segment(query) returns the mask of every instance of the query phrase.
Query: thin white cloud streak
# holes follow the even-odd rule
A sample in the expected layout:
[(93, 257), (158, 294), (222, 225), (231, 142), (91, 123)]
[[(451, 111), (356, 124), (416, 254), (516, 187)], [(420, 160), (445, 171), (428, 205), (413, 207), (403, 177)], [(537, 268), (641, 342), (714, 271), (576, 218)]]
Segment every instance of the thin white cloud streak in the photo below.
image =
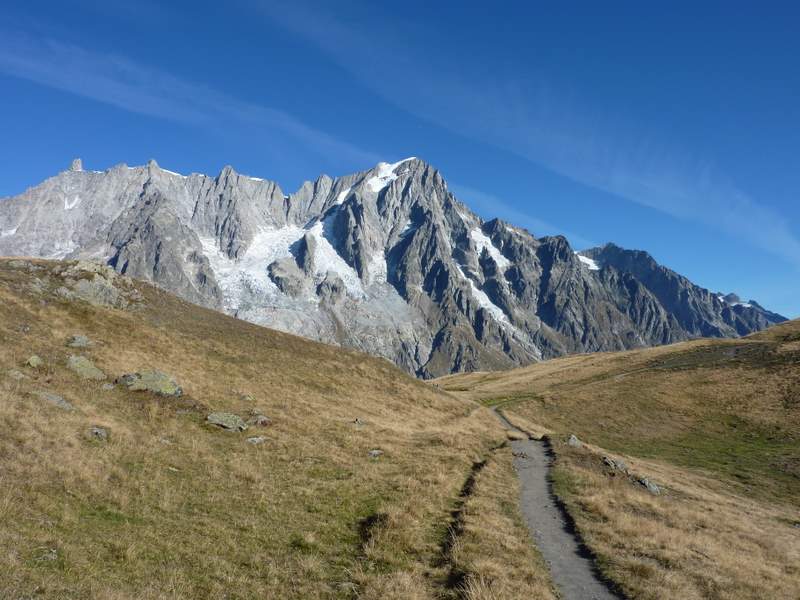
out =
[(320, 48), (361, 83), (403, 110), (457, 133), (509, 151), (575, 181), (678, 218), (703, 223), (800, 267), (800, 243), (787, 220), (774, 209), (759, 203), (707, 163), (634, 130), (624, 117), (596, 114), (541, 84), (536, 90), (510, 77), (479, 81), (457, 74), (456, 64), (424, 51), (426, 32), (408, 21), (399, 26), (394, 17), (392, 29), (376, 21), (357, 29), (332, 15), (310, 8), (298, 0), (291, 3), (272, 2), (258, 4), (271, 19)]
[(500, 218), (516, 226), (525, 228), (536, 237), (542, 237), (548, 235), (564, 235), (575, 249), (586, 249), (597, 245), (597, 244), (573, 232), (564, 229), (559, 226), (537, 218), (511, 206), (494, 195), (476, 189), (469, 186), (457, 184), (450, 184), (449, 188), (458, 198), (473, 210), (485, 216)]
[(35, 39), (0, 31), (0, 73), (28, 80), (36, 83), (114, 106), (131, 112), (210, 129), (223, 133), (232, 126), (238, 131), (257, 133), (274, 132), (285, 135), (299, 142), (309, 151), (359, 164), (373, 164), (379, 161), (377, 156), (307, 125), (281, 110), (242, 101), (203, 85), (188, 82), (162, 71), (147, 67), (123, 57), (90, 52), (82, 48), (50, 39)]

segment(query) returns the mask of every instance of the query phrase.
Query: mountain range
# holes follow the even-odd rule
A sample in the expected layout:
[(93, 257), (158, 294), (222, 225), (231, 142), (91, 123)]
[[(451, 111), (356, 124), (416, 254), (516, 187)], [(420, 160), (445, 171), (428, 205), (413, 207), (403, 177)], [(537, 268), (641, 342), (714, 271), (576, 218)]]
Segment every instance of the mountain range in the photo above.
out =
[(19, 195), (0, 200), (0, 255), (100, 261), (127, 275), (152, 282), (192, 302), (272, 328), (382, 356), (421, 378), (435, 377), (454, 372), (508, 368), (571, 353), (618, 350), (676, 342), (697, 337), (733, 337), (748, 334), (786, 320), (751, 300), (743, 303), (736, 295), (712, 292), (659, 264), (644, 251), (624, 249), (612, 244), (576, 252), (562, 235), (537, 238), (527, 231), (499, 219), (484, 221), (453, 196), (439, 171), (421, 159), (411, 158), (338, 178), (323, 175), (287, 196), (276, 182), (240, 174), (228, 165), (215, 177), (199, 174), (182, 175), (160, 168), (154, 160), (141, 167), (116, 166), (102, 172), (84, 170), (78, 159), (66, 170)]

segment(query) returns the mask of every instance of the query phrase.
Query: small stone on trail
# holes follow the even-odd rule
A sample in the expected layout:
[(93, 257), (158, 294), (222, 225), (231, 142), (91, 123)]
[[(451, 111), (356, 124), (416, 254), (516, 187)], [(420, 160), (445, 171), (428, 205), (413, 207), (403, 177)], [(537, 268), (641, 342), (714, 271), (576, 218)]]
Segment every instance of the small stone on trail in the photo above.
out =
[(106, 379), (105, 373), (95, 366), (91, 360), (84, 356), (80, 355), (71, 355), (68, 359), (67, 364), (68, 368), (84, 379), (97, 380), (102, 380)]
[(64, 410), (70, 411), (74, 409), (72, 405), (62, 397), (56, 394), (48, 392), (43, 391), (39, 391), (34, 394), (39, 397), (39, 398)]
[(67, 346), (73, 348), (86, 348), (90, 346), (91, 342), (87, 336), (79, 334), (77, 334), (70, 337), (67, 343)]
[(582, 447), (582, 442), (573, 434), (572, 433), (569, 437), (568, 441), (568, 445), (572, 447)]
[(245, 431), (247, 429), (247, 425), (241, 417), (230, 413), (219, 412), (215, 413), (212, 413), (207, 416), (207, 422), (211, 424), (216, 425), (227, 430)]
[(248, 437), (246, 441), (251, 444), (255, 445), (264, 443), (268, 439), (264, 436), (256, 436), (252, 437)]
[(91, 438), (105, 443), (108, 439), (108, 432), (105, 428), (97, 426), (92, 426), (89, 431), (89, 435)]
[(38, 368), (44, 364), (44, 361), (39, 356), (34, 354), (34, 355), (30, 356), (26, 363), (27, 366), (35, 369)]
[(376, 459), (385, 453), (381, 450), (377, 449), (373, 449), (368, 452), (368, 453), (371, 458)]

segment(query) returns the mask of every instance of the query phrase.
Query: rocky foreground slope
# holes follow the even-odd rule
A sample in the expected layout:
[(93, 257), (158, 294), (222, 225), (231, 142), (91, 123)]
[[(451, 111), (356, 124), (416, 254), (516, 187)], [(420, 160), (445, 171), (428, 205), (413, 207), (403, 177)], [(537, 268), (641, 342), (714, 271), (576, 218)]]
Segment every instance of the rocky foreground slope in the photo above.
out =
[(627, 251), (612, 245), (576, 254), (563, 236), (536, 238), (527, 231), (495, 219), (485, 223), (452, 195), (439, 171), (423, 161), (413, 158), (340, 178), (320, 177), (287, 196), (275, 182), (238, 174), (229, 166), (215, 177), (198, 174), (185, 176), (162, 169), (153, 161), (142, 167), (119, 165), (102, 172), (82, 170), (79, 160), (69, 169), (18, 196), (0, 201), (0, 255), (101, 260), (121, 273), (152, 282), (188, 300), (266, 326), (386, 357), (409, 372), (426, 378), (461, 371), (504, 368), (575, 352), (623, 349), (674, 342), (698, 336), (733, 337), (762, 329), (784, 319), (752, 302), (744, 303), (702, 288), (657, 263), (647, 253)]
[[(263, 328), (181, 300), (149, 284), (117, 275), (112, 269), (75, 261), (0, 260), (0, 547), (0, 598), (99, 598), (160, 600), (171, 598), (461, 599), (451, 583), (451, 573), (458, 573), (463, 583), (490, 581), (492, 598), (551, 597), (546, 566), (537, 557), (511, 499), (516, 493), (510, 449), (501, 446), (505, 436), (490, 413), (410, 377), (385, 360)], [(470, 514), (456, 522), (452, 513), (457, 502)], [(470, 498), (458, 495), (470, 481)]]

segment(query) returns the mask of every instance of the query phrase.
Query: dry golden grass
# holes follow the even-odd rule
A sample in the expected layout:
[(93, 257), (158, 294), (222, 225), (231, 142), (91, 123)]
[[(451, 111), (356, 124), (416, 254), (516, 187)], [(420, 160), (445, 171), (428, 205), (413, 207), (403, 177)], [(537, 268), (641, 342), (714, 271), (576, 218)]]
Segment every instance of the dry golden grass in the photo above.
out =
[(565, 501), (587, 544), (600, 558), (603, 570), (632, 598), (655, 600), (664, 598), (797, 599), (800, 589), (800, 545), (796, 523), (798, 512), (785, 505), (774, 505), (733, 493), (717, 480), (661, 462), (627, 458), (629, 466), (668, 489), (662, 496), (652, 496), (642, 487), (619, 475), (613, 476), (602, 465), (601, 454), (588, 449), (575, 449), (562, 443), (557, 445), (558, 459), (555, 474), (555, 490)]
[[(549, 431), (556, 451), (555, 488), (567, 505), (589, 547), (598, 555), (603, 571), (633, 598), (800, 598), (800, 376), (800, 322), (792, 322), (741, 340), (703, 340), (631, 352), (573, 356), (503, 373), (479, 373), (440, 379), (437, 384), (461, 397), (497, 406), (516, 424), (540, 435)], [(636, 473), (667, 487), (664, 495), (652, 497), (641, 485), (603, 466), (602, 454), (621, 455)], [(562, 442), (572, 432), (590, 445), (575, 450)]]
[[(388, 362), (264, 329), (191, 305), (147, 285), (137, 284), (145, 299), (142, 307), (124, 311), (59, 300), (52, 292), (61, 282), (57, 264), (36, 261), (32, 270), (0, 262), (0, 550), (0, 597), (93, 598), (428, 598), (459, 595), (445, 585), (450, 565), (439, 564), (448, 521), (470, 467), (503, 439), (503, 432), (489, 411), (407, 377)], [(84, 353), (111, 377), (152, 367), (174, 376), (186, 393), (178, 400), (82, 381), (64, 367), (68, 354)], [(230, 411), (246, 417), (252, 411), (270, 416), (272, 425), (239, 434), (212, 428), (204, 422), (209, 410)], [(57, 392), (77, 408), (70, 413), (51, 406), (33, 394), (39, 390)], [(64, 347), (67, 337), (76, 333), (88, 335), (95, 344), (83, 352)], [(86, 431), (97, 424), (111, 432), (107, 444), (91, 440)], [(34, 352), (46, 361), (39, 370), (22, 366)], [(248, 435), (267, 435), (264, 445), (246, 444)], [(368, 456), (374, 447), (385, 453), (376, 460)], [(8, 373), (15, 369), (26, 375), (19, 381)], [(508, 526), (509, 535), (527, 535)], [(505, 471), (502, 482), (514, 481)], [(30, 288), (37, 278), (40, 290)]]
[(452, 547), (453, 573), (461, 576), (461, 586), (468, 600), (514, 600), (522, 598), (551, 599), (557, 598), (544, 561), (531, 542), (519, 508), (519, 482), (513, 470), (510, 447), (504, 446), (489, 456), (485, 465), (476, 475), (472, 494), (465, 501), (462, 514), (463, 528)]

